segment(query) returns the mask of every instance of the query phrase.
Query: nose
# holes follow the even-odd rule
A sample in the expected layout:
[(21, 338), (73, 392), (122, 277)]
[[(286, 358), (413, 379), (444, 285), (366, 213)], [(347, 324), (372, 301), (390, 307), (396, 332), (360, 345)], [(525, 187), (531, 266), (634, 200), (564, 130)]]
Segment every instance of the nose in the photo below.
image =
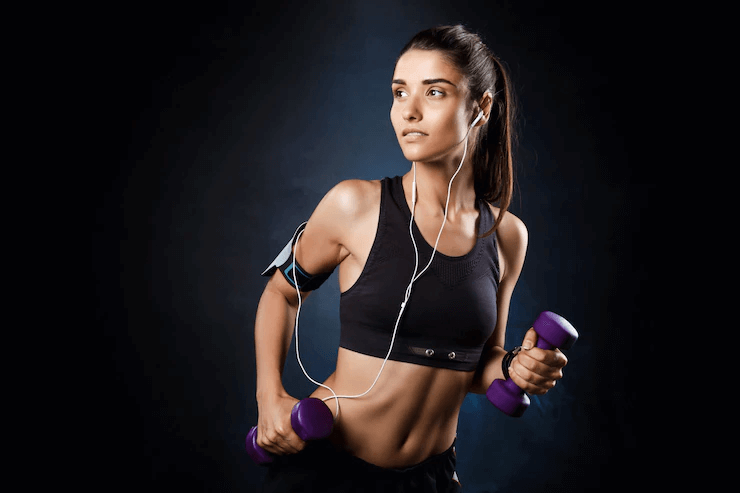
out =
[(405, 121), (419, 121), (423, 118), (421, 108), (417, 98), (413, 96), (409, 96), (403, 108), (402, 115)]

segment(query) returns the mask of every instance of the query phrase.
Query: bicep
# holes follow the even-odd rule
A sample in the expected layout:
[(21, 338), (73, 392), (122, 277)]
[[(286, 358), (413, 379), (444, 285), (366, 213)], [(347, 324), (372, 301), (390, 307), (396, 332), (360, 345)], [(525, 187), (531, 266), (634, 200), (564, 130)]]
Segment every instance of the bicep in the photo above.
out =
[(365, 197), (364, 184), (357, 180), (348, 180), (340, 183), (330, 190), (320, 202), (309, 219), (304, 230), (294, 246), (294, 255), (303, 270), (312, 275), (332, 272), (350, 253), (347, 244), (348, 236), (352, 234), (351, 227), (359, 222), (359, 217), (366, 208), (364, 203)]

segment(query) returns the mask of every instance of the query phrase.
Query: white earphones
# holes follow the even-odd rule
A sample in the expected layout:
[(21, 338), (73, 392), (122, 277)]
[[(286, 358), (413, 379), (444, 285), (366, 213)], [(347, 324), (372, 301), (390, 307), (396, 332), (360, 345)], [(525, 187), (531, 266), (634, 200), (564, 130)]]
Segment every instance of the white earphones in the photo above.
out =
[[(481, 110), (473, 121), (470, 125), (468, 131), (464, 140), (466, 140), (468, 136), (470, 131), (480, 120), (484, 115), (483, 109)], [(416, 201), (416, 185), (415, 162), (414, 164), (414, 174), (412, 184), (412, 205), (415, 205)], [(457, 171), (459, 171), (465, 158), (465, 154), (464, 153), (463, 158)], [(457, 172), (452, 176), (452, 180), (457, 173)]]
[(481, 110), (473, 122), (471, 123), (470, 128), (471, 130), (475, 125), (484, 115), (483, 111)]
[[(419, 263), (419, 253), (413, 233), (413, 228), (416, 198), (416, 162), (413, 163), (413, 170), (411, 218), (409, 224), (409, 233), (415, 250), (415, 265), (412, 277), (407, 287), (393, 331), (388, 351), (380, 368), (373, 382), (365, 392), (355, 395), (337, 395), (333, 389), (309, 376), (300, 358), (298, 334), (299, 328), (299, 317), (302, 305), (302, 296), (296, 278), (295, 270), (293, 270), (294, 283), (298, 297), (298, 305), (295, 320), (295, 346), (298, 363), (304, 374), (311, 382), (330, 391), (332, 395), (322, 399), (322, 401), (335, 400), (336, 410), (335, 419), (338, 419), (340, 410), (339, 403), (340, 398), (353, 399), (363, 397), (373, 389), (383, 371), (392, 351), (401, 318), (411, 294), (413, 284), (428, 270), (437, 251), (439, 241), (446, 222), (451, 191), (451, 186), (456, 176), (462, 168), (467, 152), (467, 141), (470, 131), (484, 115), (482, 109), (469, 127), (464, 140), (466, 143), (461, 161), (457, 169), (449, 181), (443, 220), (435, 242), (432, 254), (426, 266), (417, 274)], [(304, 231), (296, 232), (294, 256), (297, 257), (298, 251), (298, 241)]]

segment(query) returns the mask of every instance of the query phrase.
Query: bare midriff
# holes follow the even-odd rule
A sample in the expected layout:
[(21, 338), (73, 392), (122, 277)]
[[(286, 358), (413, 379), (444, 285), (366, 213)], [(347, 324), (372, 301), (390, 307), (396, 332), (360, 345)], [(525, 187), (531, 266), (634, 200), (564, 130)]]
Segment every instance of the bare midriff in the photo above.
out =
[[(388, 360), (379, 379), (372, 390), (364, 396), (356, 399), (339, 399), (340, 410), (330, 439), (338, 446), (365, 461), (385, 468), (402, 468), (417, 464), (432, 456), (443, 452), (451, 446), (456, 434), (459, 410), (472, 382), (474, 371), (469, 372), (430, 367)], [(382, 364), (382, 359), (339, 348), (336, 371), (324, 382), (339, 395), (355, 395), (363, 393), (372, 385)], [(320, 387), (311, 396), (323, 399), (332, 395), (327, 389)], [(334, 398), (325, 401), (336, 417), (336, 406)]]

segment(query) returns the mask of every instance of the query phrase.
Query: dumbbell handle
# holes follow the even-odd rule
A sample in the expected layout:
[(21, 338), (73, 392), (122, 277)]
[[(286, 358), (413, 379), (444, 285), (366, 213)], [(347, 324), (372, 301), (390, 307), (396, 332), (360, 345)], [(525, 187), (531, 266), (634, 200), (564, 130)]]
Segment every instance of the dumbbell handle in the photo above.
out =
[[(291, 412), (291, 425), (296, 434), (304, 441), (328, 438), (333, 426), (333, 415), (324, 402), (316, 398), (306, 398), (296, 403)], [(250, 429), (245, 440), (246, 451), (257, 465), (264, 465), (273, 461), (273, 455), (259, 446), (256, 441), (257, 437), (257, 425)]]
[[(548, 350), (555, 348), (568, 349), (577, 341), (578, 334), (574, 327), (564, 318), (552, 312), (545, 311), (540, 314), (533, 326), (538, 335), (537, 348)], [(508, 377), (506, 380), (497, 379), (493, 381), (486, 393), (487, 397), (491, 403), (507, 415), (514, 417), (520, 417), (526, 410), (530, 404), (529, 396)]]
[(555, 346), (549, 343), (549, 342), (542, 338), (538, 338), (538, 340), (536, 346), (538, 348), (546, 350), (550, 350), (554, 348), (555, 348)]

